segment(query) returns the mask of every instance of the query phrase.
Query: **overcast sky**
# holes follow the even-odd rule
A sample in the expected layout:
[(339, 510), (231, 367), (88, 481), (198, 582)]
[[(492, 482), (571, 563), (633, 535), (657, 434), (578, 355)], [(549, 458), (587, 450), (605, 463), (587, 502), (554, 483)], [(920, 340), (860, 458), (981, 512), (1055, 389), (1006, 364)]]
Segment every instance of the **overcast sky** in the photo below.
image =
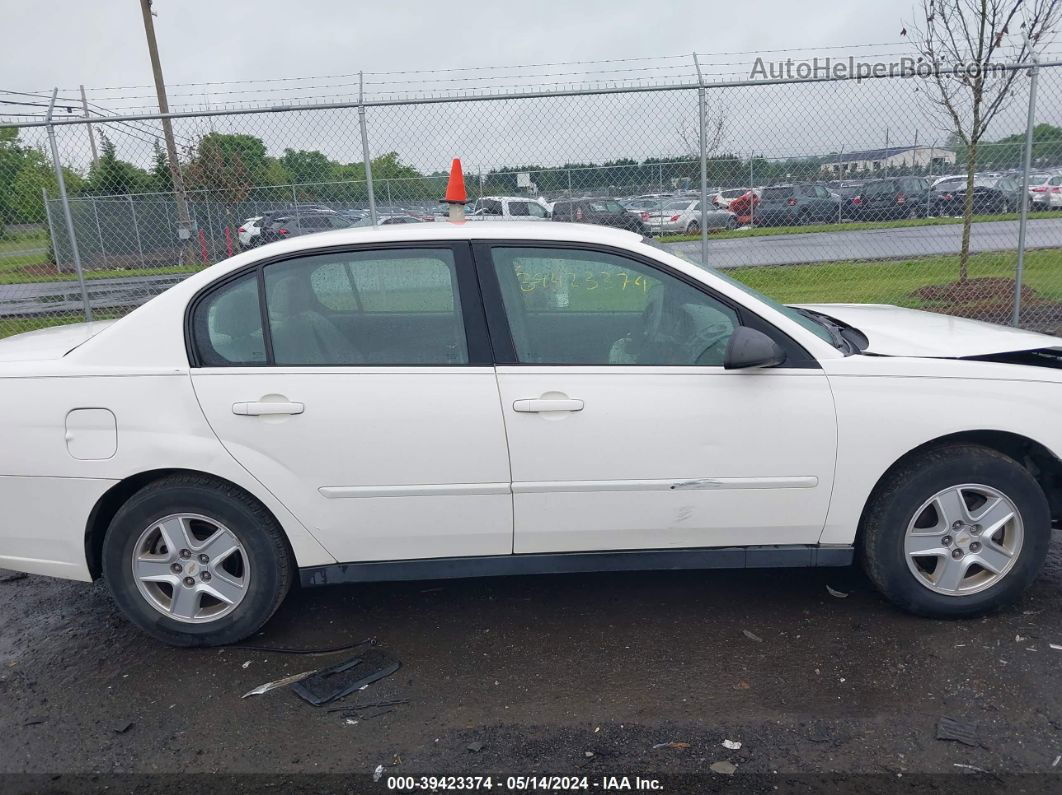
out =
[[(912, 17), (912, 0), (845, 3), (744, 0), (740, 3), (599, 1), (512, 3), (444, 2), (395, 2), (155, 0), (158, 43), (173, 107), (290, 98), (356, 96), (355, 78), (185, 87), (189, 83), (269, 80), (278, 78), (496, 66), (494, 85), (581, 82), (580, 66), (516, 70), (503, 68), (529, 64), (674, 56), (695, 51), (706, 53), (706, 72), (745, 78), (755, 55), (751, 51), (805, 48), (792, 56), (856, 54), (890, 60), (912, 49), (900, 37), (901, 26)], [(396, 149), (403, 159), (426, 169), (445, 165), (449, 153), (463, 153), (474, 167), (533, 161), (555, 163), (629, 156), (681, 155), (687, 148), (680, 129), (695, 119), (695, 92), (371, 110), (370, 130), (374, 155)], [(58, 85), (67, 96), (84, 83), (91, 101), (110, 110), (151, 109), (151, 88), (109, 89), (151, 85), (151, 75), (138, 0), (55, 1), (1, 0), (4, 24), (0, 34), (0, 88), (38, 92)], [(714, 103), (727, 118), (722, 150), (783, 156), (879, 146), (944, 138), (918, 100), (913, 80), (888, 84), (741, 89), (713, 93)], [(321, 150), (344, 162), (360, 158), (356, 113), (330, 112), (215, 119), (214, 129), (258, 134), (276, 155), (286, 146)], [(366, 77), (371, 92), (423, 90), (436, 92), (480, 86), (488, 71)], [(636, 76), (690, 82), (693, 69), (688, 58), (597, 66), (596, 70), (631, 68), (641, 73), (595, 73), (594, 79)], [(150, 148), (128, 128), (116, 128), (113, 136), (131, 161), (145, 160)], [(177, 123), (179, 135), (189, 142), (211, 126), (202, 120)], [(1017, 110), (1001, 121), (1000, 133), (1012, 133), (1023, 117)], [(85, 158), (72, 132), (64, 143), (70, 159)], [(791, 53), (764, 53), (764, 58), (783, 59)], [(876, 45), (845, 50), (826, 50), (840, 46)]]

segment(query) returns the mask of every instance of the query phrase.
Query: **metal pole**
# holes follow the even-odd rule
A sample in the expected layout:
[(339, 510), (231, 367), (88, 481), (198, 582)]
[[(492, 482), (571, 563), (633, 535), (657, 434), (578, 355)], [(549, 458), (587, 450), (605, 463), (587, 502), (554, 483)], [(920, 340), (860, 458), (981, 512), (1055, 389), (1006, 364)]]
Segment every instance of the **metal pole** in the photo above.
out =
[(138, 225), (138, 221), (135, 209), (135, 204), (131, 195), (127, 194), (127, 199), (128, 199), (131, 212), (132, 222), (141, 262), (141, 267), (146, 267)]
[(695, 51), (693, 56), (698, 78), (698, 100), (699, 132), (701, 193), (700, 204), (700, 225), (702, 265), (708, 268), (708, 230), (706, 220), (708, 203), (707, 182), (707, 160), (706, 95), (699, 60)]
[(926, 208), (926, 216), (928, 219), (932, 200), (933, 170), (933, 165), (936, 143), (936, 139), (931, 146), (929, 161), (927, 172), (927, 185)]
[[(1024, 260), (1029, 199), (1029, 182), (1035, 121), (1038, 68), (1034, 65), (1030, 70), (1029, 102), (1023, 166), (1019, 227), (1017, 262), (1015, 278), (1015, 287), (1012, 320), (1012, 325), (1018, 326), (1020, 322), (1021, 304), (1021, 295), (1023, 283)], [(1035, 65), (1036, 57), (1034, 52), (1031, 57)]]
[[(301, 219), (298, 201), (294, 183), (291, 186), (292, 201), (297, 223), (301, 226)], [(209, 201), (209, 195), (208, 198)]]
[(574, 198), (572, 188), (571, 169), (569, 167), (567, 171), (568, 199)]
[(46, 188), (42, 187), (42, 196), (51, 242), (53, 258), (55, 258), (57, 270), (61, 272), (63, 269), (60, 261), (59, 250), (57, 244), (57, 239), (50, 210), (48, 194)]
[[(92, 158), (92, 165), (95, 170), (99, 165), (97, 149), (94, 136), (93, 127), (89, 122), (86, 126), (89, 140)], [(80, 85), (80, 91), (84, 115), (87, 120), (90, 116), (84, 85)]]
[(754, 181), (754, 153), (750, 151), (749, 158), (749, 169), (750, 179), (749, 183), (750, 203), (750, 219), (749, 226), (752, 227), (755, 225), (754, 211), (755, 213), (755, 198), (756, 200)]
[(842, 169), (842, 159), (844, 147), (842, 146), (838, 154), (837, 162), (838, 188), (838, 195), (840, 197), (838, 204), (838, 214), (837, 223), (842, 223), (843, 196), (841, 198), (841, 183), (845, 180), (841, 177)]
[(57, 86), (53, 91), (46, 118), (49, 143), (68, 234), (72, 256), (83, 302), (85, 319), (90, 322), (94, 319), (88, 296), (79, 252), (62, 168), (59, 158), (54, 129), (51, 122), (58, 91)]
[(107, 254), (102, 234), (98, 211), (97, 199), (93, 198), (92, 200), (92, 204), (100, 250), (103, 257), (104, 268), (108, 266)]
[(145, 31), (158, 102), (162, 128), (167, 150), (167, 156), (176, 205), (178, 225), (178, 238), (181, 242), (181, 261), (183, 262), (186, 247), (191, 246), (192, 226), (187, 197), (172, 128), (172, 122), (168, 115), (168, 102), (155, 35), (151, 7), (151, 0), (140, 0)]
[(378, 219), (375, 201), (370, 154), (368, 141), (363, 86), (363, 72), (359, 72), (359, 95), (358, 112), (361, 137), (369, 207), (371, 222), (373, 226), (377, 225)]

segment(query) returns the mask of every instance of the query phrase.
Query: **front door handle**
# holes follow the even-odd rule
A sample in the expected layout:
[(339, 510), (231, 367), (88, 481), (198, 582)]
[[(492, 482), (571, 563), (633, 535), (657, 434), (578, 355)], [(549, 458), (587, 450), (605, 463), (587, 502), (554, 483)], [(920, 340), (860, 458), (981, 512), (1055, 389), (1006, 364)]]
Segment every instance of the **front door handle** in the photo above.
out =
[(232, 405), (232, 412), (237, 415), (245, 416), (288, 415), (300, 414), (304, 412), (304, 404), (297, 402), (282, 402), (253, 401), (249, 402), (237, 402)]
[(519, 399), (514, 401), (513, 408), (515, 412), (532, 413), (558, 411), (576, 412), (583, 410), (584, 402), (579, 399), (557, 399), (535, 398), (533, 399)]

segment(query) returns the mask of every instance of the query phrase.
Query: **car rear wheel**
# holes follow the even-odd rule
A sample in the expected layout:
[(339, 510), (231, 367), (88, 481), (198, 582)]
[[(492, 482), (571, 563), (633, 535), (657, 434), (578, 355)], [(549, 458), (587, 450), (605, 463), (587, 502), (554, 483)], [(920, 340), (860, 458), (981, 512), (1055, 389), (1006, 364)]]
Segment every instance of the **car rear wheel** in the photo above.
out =
[(115, 601), (131, 621), (154, 638), (175, 646), (211, 646), (235, 643), (260, 629), (277, 609), (291, 585), (294, 565), (282, 531), (265, 507), (238, 488), (196, 475), (167, 477), (144, 488), (127, 501), (113, 518), (104, 540), (102, 560), (104, 577)]
[(695, 221), (691, 221), (688, 225), (686, 229), (686, 235), (692, 235), (699, 234), (700, 230), (699, 224)]
[(889, 475), (868, 503), (860, 528), (860, 549), (865, 570), (881, 592), (898, 606), (913, 613), (933, 617), (959, 617), (980, 615), (1012, 603), (1032, 583), (1044, 563), (1050, 538), (1050, 513), (1045, 494), (1030, 473), (1014, 460), (994, 450), (976, 445), (958, 444), (932, 449), (907, 461)]

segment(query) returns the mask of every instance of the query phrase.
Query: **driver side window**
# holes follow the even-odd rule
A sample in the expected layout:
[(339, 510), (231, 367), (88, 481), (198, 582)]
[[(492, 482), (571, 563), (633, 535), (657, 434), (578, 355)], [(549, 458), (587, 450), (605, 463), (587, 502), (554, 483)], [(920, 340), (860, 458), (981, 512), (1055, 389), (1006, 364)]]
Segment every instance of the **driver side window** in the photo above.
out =
[(526, 364), (722, 366), (728, 340), (740, 322), (730, 307), (673, 276), (633, 260), (602, 252), (559, 248), (494, 247), (492, 255), (518, 360)]

